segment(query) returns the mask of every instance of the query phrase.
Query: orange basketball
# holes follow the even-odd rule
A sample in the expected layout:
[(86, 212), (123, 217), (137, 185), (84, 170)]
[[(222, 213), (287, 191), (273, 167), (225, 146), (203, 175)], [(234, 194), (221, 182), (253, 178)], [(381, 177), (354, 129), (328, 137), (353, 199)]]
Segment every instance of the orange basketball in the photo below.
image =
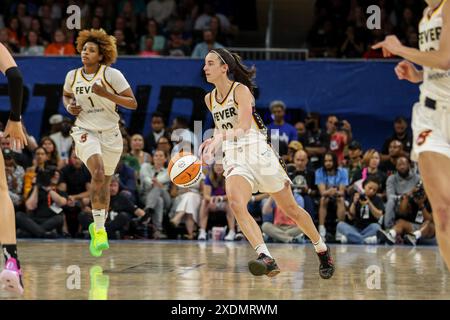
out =
[(171, 181), (178, 186), (182, 187), (187, 188), (196, 184), (200, 179), (202, 175), (202, 166), (200, 160), (194, 155), (190, 153), (186, 152), (180, 152), (170, 159), (168, 167), (168, 171)]

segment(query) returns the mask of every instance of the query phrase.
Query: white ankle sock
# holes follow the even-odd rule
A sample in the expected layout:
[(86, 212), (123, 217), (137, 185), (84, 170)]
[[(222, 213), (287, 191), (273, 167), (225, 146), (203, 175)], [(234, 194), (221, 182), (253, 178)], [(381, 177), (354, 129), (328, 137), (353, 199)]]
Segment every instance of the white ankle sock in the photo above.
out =
[(423, 233), (419, 230), (415, 231), (412, 233), (415, 235), (416, 239), (417, 240), (421, 238), (422, 234)]
[(106, 211), (105, 209), (93, 209), (92, 212), (93, 217), (96, 231), (100, 230), (105, 229)]
[(272, 257), (266, 245), (266, 244), (262, 243), (264, 244), (261, 244), (255, 247), (256, 253), (257, 251), (258, 256), (262, 253), (263, 253), (268, 256), (272, 258)]
[(318, 253), (323, 252), (327, 250), (327, 246), (326, 245), (321, 236), (318, 241), (315, 243), (313, 243), (315, 250)]

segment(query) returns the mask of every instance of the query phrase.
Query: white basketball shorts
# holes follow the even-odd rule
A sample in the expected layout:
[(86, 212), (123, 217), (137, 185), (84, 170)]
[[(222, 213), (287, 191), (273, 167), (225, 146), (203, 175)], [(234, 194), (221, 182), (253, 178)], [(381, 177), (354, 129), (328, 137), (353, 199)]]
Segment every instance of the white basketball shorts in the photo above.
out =
[(74, 126), (72, 129), (71, 135), (75, 143), (75, 150), (76, 154), (83, 162), (87, 167), (87, 162), (90, 157), (95, 154), (101, 155), (103, 161), (105, 173), (106, 176), (110, 176), (114, 174), (116, 168), (122, 154), (123, 146), (123, 142), (121, 133), (119, 127), (103, 131), (94, 131)]
[(270, 145), (264, 142), (242, 146), (236, 146), (236, 148), (226, 150), (223, 160), (224, 173), (225, 179), (234, 176), (242, 176), (249, 182), (252, 188), (252, 193), (262, 192), (263, 193), (275, 193), (281, 191), (287, 182), (292, 183), (280, 162), (278, 157)]
[(426, 151), (440, 153), (450, 158), (450, 101), (447, 107), (441, 104), (436, 106), (436, 109), (432, 109), (424, 105), (424, 102), (419, 102), (414, 105), (412, 118), (413, 140), (413, 149), (411, 155), (411, 159), (418, 162), (419, 154)]

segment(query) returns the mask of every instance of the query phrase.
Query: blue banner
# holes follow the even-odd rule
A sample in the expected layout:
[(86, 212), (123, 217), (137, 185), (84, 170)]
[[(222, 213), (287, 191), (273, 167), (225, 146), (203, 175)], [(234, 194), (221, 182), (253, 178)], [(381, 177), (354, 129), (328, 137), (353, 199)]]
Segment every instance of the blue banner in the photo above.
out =
[[(382, 62), (364, 61), (353, 62), (339, 61), (254, 61), (246, 64), (254, 64), (258, 70), (256, 80), (258, 87), (256, 105), (266, 122), (270, 122), (270, 114), (267, 108), (272, 100), (283, 100), (288, 108), (287, 120), (293, 122), (300, 111), (304, 112), (317, 111), (324, 117), (329, 114), (335, 114), (342, 119), (348, 119), (352, 125), (355, 139), (359, 140), (365, 148), (371, 147), (380, 148), (385, 138), (391, 134), (393, 129), (392, 120), (400, 115), (410, 118), (412, 105), (418, 98), (419, 92), (417, 86), (397, 79), (394, 73), (395, 62), (391, 61)], [(187, 59), (141, 58), (120, 58), (113, 67), (118, 68), (125, 75), (136, 95), (139, 105), (138, 110), (134, 112), (122, 109), (128, 126), (137, 131), (148, 133), (151, 113), (158, 109), (167, 115), (169, 126), (174, 116), (182, 115), (191, 120), (204, 120), (203, 129), (209, 129), (212, 124), (212, 119), (203, 101), (204, 94), (213, 88), (204, 79), (202, 75), (203, 61)], [(67, 71), (81, 66), (81, 59), (73, 57), (18, 57), (17, 62), (23, 74), (26, 87), (24, 121), (29, 131), (37, 137), (48, 130), (48, 119), (50, 115), (57, 112), (67, 115), (61, 100), (61, 91)], [(10, 109), (7, 95), (6, 78), (2, 77), (0, 81), (0, 112)], [(2, 120), (7, 116), (5, 111)]]

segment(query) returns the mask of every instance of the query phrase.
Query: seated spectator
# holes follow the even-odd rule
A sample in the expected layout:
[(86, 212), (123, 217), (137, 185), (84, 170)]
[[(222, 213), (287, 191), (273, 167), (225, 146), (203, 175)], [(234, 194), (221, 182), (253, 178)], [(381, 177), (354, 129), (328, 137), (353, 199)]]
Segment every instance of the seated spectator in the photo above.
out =
[(77, 156), (74, 150), (72, 150), (69, 163), (61, 169), (61, 174), (58, 189), (67, 193), (72, 200), (79, 201), (83, 199), (89, 197), (89, 192), (91, 177), (89, 170), (87, 168)]
[(131, 44), (127, 42), (127, 41), (125, 37), (124, 31), (117, 28), (114, 32), (114, 36), (116, 39), (116, 43), (118, 55), (130, 55), (134, 54), (134, 51)]
[(339, 166), (344, 164), (344, 153), (345, 149), (348, 144), (352, 139), (351, 125), (348, 121), (344, 120), (337, 123), (337, 128), (335, 132), (330, 136), (330, 142), (329, 149), (337, 155), (338, 162)]
[(402, 149), (402, 155), (409, 157), (412, 147), (412, 140), (413, 138), (411, 133), (408, 129), (408, 123), (404, 117), (397, 117), (394, 122), (394, 132), (392, 136), (386, 139), (383, 145), (381, 153), (381, 160), (386, 161), (390, 159), (389, 149), (392, 141), (396, 140), (401, 142), (403, 146)]
[(222, 164), (214, 163), (204, 182), (203, 193), (203, 198), (200, 209), (200, 214), (199, 233), (198, 240), (207, 240), (207, 235), (208, 217), (211, 212), (225, 212), (227, 221), (228, 233), (223, 240), (228, 241), (234, 241), (236, 236), (235, 227), (235, 219), (227, 200), (225, 185), (225, 179), (223, 175), (224, 172)]
[(1, 28), (0, 31), (0, 43), (2, 43), (8, 50), (11, 54), (20, 52), (20, 49), (18, 45), (14, 43), (10, 42), (7, 28)]
[(392, 228), (395, 222), (396, 217), (398, 214), (399, 206), (402, 196), (410, 192), (416, 187), (420, 180), (420, 176), (411, 169), (410, 160), (403, 156), (402, 156), (397, 159), (396, 173), (388, 177), (387, 181), (386, 194), (387, 198), (386, 209), (384, 217), (384, 228)]
[(360, 38), (357, 34), (354, 25), (348, 25), (345, 34), (345, 38), (340, 46), (340, 50), (339, 55), (344, 58), (359, 58), (363, 55), (364, 49), (364, 44)]
[(22, 30), (19, 19), (16, 17), (11, 17), (9, 20), (8, 26), (7, 31), (8, 29), (8, 35), (9, 43), (13, 45), (15, 46), (13, 47), (19, 48), (25, 44), (25, 38), (23, 33)]
[(353, 196), (353, 200), (347, 215), (349, 222), (340, 221), (337, 225), (337, 231), (341, 236), (340, 243), (363, 244), (377, 244), (377, 231), (382, 228), (378, 222), (382, 216), (384, 211), (384, 204), (381, 198), (377, 196), (379, 186), (379, 182), (373, 178), (367, 178), (363, 184), (363, 192), (355, 192)]
[(285, 164), (289, 164), (293, 163), (295, 153), (300, 150), (304, 150), (302, 145), (299, 141), (295, 141), (295, 140), (289, 143), (287, 150), (287, 154), (282, 156), (283, 161), (284, 159)]
[(159, 33), (158, 26), (157, 22), (153, 19), (149, 19), (147, 23), (146, 34), (141, 36), (140, 41), (140, 51), (144, 51), (149, 48), (148, 47), (147, 39), (150, 37), (152, 38), (152, 47), (149, 49), (154, 52), (155, 52), (159, 55), (162, 53), (165, 47), (166, 42), (166, 38), (162, 35)]
[(72, 126), (72, 121), (68, 118), (62, 118), (59, 130), (51, 134), (49, 138), (54, 141), (59, 157), (64, 165), (67, 165), (70, 155), (70, 151), (73, 143), (73, 139), (70, 134)]
[(304, 122), (300, 121), (298, 121), (294, 126), (297, 131), (297, 139), (294, 139), (300, 142), (304, 147), (306, 143), (306, 138), (307, 130)]
[(364, 155), (362, 162), (363, 168), (355, 172), (351, 181), (351, 187), (353, 188), (355, 183), (361, 181), (361, 184), (365, 180), (370, 177), (376, 178), (380, 184), (378, 191), (378, 195), (383, 198), (385, 196), (386, 186), (386, 181), (387, 177), (385, 173), (379, 169), (380, 159), (380, 154), (374, 149), (369, 149)]
[(140, 197), (141, 201), (145, 206), (146, 218), (151, 218), (152, 223), (155, 228), (154, 239), (165, 239), (167, 237), (163, 231), (163, 220), (164, 214), (170, 207), (172, 201), (169, 192), (170, 179), (166, 167), (165, 167), (167, 160), (166, 154), (160, 150), (156, 150), (154, 156), (154, 164), (149, 163), (147, 162), (142, 164), (140, 172), (140, 180), (141, 184), (140, 189)]
[(130, 139), (128, 135), (123, 135), (122, 139), (123, 141), (123, 146), (121, 160), (122, 158), (123, 163), (137, 172), (139, 172), (140, 168), (140, 164), (138, 159), (134, 156), (130, 154)]
[[(267, 125), (271, 138), (272, 145), (276, 148), (283, 143), (287, 146), (292, 141), (297, 141), (297, 130), (290, 124), (285, 122), (286, 106), (283, 101), (277, 100), (271, 102), (270, 107), (269, 107), (273, 118), (273, 122)], [(280, 154), (282, 157), (283, 155), (281, 152)]]
[(47, 55), (61, 55), (59, 56), (75, 55), (76, 51), (74, 45), (71, 43), (66, 42), (66, 36), (62, 30), (60, 29), (59, 29), (54, 32), (54, 42), (50, 43), (45, 49), (44, 54)]
[(67, 205), (64, 209), (65, 214), (64, 217), (63, 233), (67, 235), (71, 234), (75, 235), (78, 231), (78, 216), (83, 206), (83, 202), (90, 202), (90, 188), (91, 176), (88, 169), (76, 155), (75, 151), (73, 150), (70, 156), (69, 163), (61, 169), (61, 174), (58, 186), (58, 190), (65, 192), (68, 196), (68, 200)]
[[(119, 15), (115, 20), (114, 29), (113, 33), (117, 40), (118, 51), (119, 55), (127, 53), (121, 53), (119, 52), (125, 51), (121, 49), (119, 51), (119, 43), (122, 48), (127, 52), (133, 53), (137, 51), (136, 36), (136, 32), (132, 28), (129, 23), (124, 17)], [(119, 38), (116, 37), (119, 36)]]
[(50, 167), (38, 171), (35, 184), (29, 197), (25, 203), (27, 213), (21, 212), (16, 212), (16, 226), (21, 231), (17, 233), (23, 237), (55, 238), (62, 228), (64, 219), (62, 206), (63, 208), (67, 203), (67, 195), (63, 192), (56, 189), (56, 186), (59, 179), (59, 175), (55, 167)]
[(15, 208), (18, 208), (22, 204), (23, 200), (22, 194), (24, 178), (24, 170), (22, 166), (16, 164), (14, 159), (12, 150), (8, 149), (4, 149), (3, 153), (5, 168), (6, 175), (8, 187), (10, 197), (13, 203)]
[(152, 113), (152, 117), (150, 126), (151, 126), (149, 134), (145, 137), (145, 141), (144, 151), (148, 152), (148, 153), (152, 154), (156, 148), (158, 139), (166, 134), (166, 132), (163, 113), (158, 112)]
[(168, 56), (181, 57), (189, 56), (190, 54), (190, 47), (191, 39), (185, 39), (183, 36), (183, 32), (182, 32), (178, 30), (173, 30), (175, 31), (170, 32), (168, 38), (166, 46), (164, 50), (164, 55)]
[(303, 145), (306, 151), (310, 157), (309, 161), (314, 169), (318, 169), (322, 165), (323, 161), (323, 157), (327, 150), (329, 145), (329, 140), (326, 139), (326, 135), (321, 132), (320, 125), (320, 119), (319, 114), (315, 113), (308, 113), (305, 122), (306, 131), (305, 142)]
[(308, 41), (309, 45), (310, 53), (312, 57), (329, 57), (327, 58), (337, 57), (338, 53), (338, 36), (337, 31), (331, 19), (328, 19), (314, 26), (313, 26), (309, 35), (308, 36)]
[(147, 18), (155, 20), (158, 24), (163, 25), (174, 12), (176, 8), (176, 4), (175, 0), (151, 0), (147, 5)]
[(38, 147), (35, 151), (33, 162), (33, 166), (27, 168), (24, 176), (24, 180), (23, 193), (24, 199), (27, 199), (29, 194), (32, 189), (33, 185), (35, 182), (35, 178), (38, 171), (43, 170), (49, 166), (48, 157), (46, 150), (42, 147)]
[(170, 221), (173, 227), (178, 227), (181, 222), (184, 221), (187, 232), (186, 239), (191, 240), (195, 239), (194, 231), (195, 233), (196, 224), (198, 224), (198, 216), (202, 198), (201, 197), (200, 191), (203, 187), (203, 180), (195, 185), (189, 188), (181, 188), (173, 184), (170, 193), (173, 199), (174, 198), (171, 212), (169, 213)]
[(403, 146), (401, 142), (397, 140), (392, 140), (389, 145), (389, 158), (386, 160), (381, 162), (379, 169), (384, 172), (385, 172), (388, 177), (393, 174), (395, 173), (396, 169), (397, 161), (399, 157), (403, 156), (404, 152), (403, 151)]
[(198, 59), (204, 59), (209, 52), (210, 51), (214, 49), (223, 48), (223, 45), (217, 42), (211, 30), (207, 29), (203, 31), (203, 42), (199, 43), (195, 46), (193, 51), (191, 55), (191, 58)]
[(213, 16), (217, 17), (220, 21), (221, 26), (224, 32), (228, 32), (230, 28), (230, 22), (228, 18), (223, 14), (219, 13), (216, 12), (214, 7), (211, 3), (205, 2), (203, 6), (203, 8), (202, 13), (196, 18), (194, 26), (194, 30), (200, 31), (206, 29), (204, 28), (208, 28), (211, 23), (211, 20)]
[(130, 155), (134, 156), (138, 161), (140, 165), (144, 164), (145, 163), (151, 163), (152, 161), (152, 156), (148, 153), (143, 150), (144, 148), (144, 139), (142, 135), (138, 134), (134, 134), (131, 138), (130, 142), (131, 146)]
[(154, 40), (151, 36), (147, 36), (145, 40), (145, 45), (144, 49), (140, 51), (139, 56), (144, 57), (155, 57), (160, 55), (158, 51), (153, 50), (153, 46)]
[(348, 145), (348, 157), (349, 159), (346, 165), (348, 172), (349, 176), (349, 180), (352, 181), (355, 174), (359, 171), (361, 171), (363, 165), (362, 160), (362, 149), (361, 145), (358, 141), (354, 140)]
[(161, 136), (157, 141), (156, 148), (156, 150), (160, 150), (164, 152), (166, 155), (166, 157), (169, 157), (171, 155), (172, 151), (172, 143), (169, 138), (165, 136)]
[(320, 195), (319, 220), (319, 232), (322, 237), (325, 238), (327, 231), (325, 227), (325, 223), (328, 212), (329, 205), (331, 204), (336, 206), (336, 213), (338, 221), (343, 221), (345, 217), (345, 189), (349, 183), (347, 170), (342, 168), (338, 167), (337, 157), (335, 153), (331, 152), (327, 152), (324, 157), (323, 167), (316, 170), (315, 176), (316, 184), (319, 190)]
[(47, 152), (49, 165), (55, 166), (59, 169), (63, 167), (65, 164), (60, 157), (59, 154), (57, 147), (55, 143), (50, 137), (46, 136), (41, 139), (40, 146)]
[(394, 226), (386, 231), (383, 230), (379, 230), (378, 235), (381, 241), (391, 245), (397, 243), (397, 237), (403, 238), (404, 243), (415, 246), (420, 239), (429, 239), (435, 237), (435, 227), (433, 222), (432, 209), (427, 196), (421, 183), (413, 189), (413, 190), (402, 195)]
[[(263, 232), (275, 242), (290, 243), (304, 243), (304, 234), (298, 227), (294, 221), (288, 217), (286, 215), (281, 209), (276, 206), (275, 201), (270, 196), (263, 206), (262, 211), (263, 215), (274, 215), (273, 222), (266, 221), (262, 224), (261, 228)], [(303, 198), (299, 194), (295, 194), (295, 199), (297, 203), (300, 207), (304, 207)]]
[(292, 186), (294, 194), (299, 194), (303, 197), (305, 210), (315, 219), (317, 215), (317, 211), (315, 207), (313, 198), (315, 198), (318, 194), (317, 187), (315, 181), (315, 174), (314, 170), (308, 167), (308, 155), (304, 150), (300, 150), (295, 153), (294, 158), (293, 164), (287, 166), (287, 171), (290, 178), (293, 184)]
[(227, 34), (223, 29), (221, 23), (220, 18), (216, 16), (212, 16), (209, 23), (208, 27), (211, 31), (216, 41), (226, 46), (229, 46), (230, 44), (229, 38)]
[[(137, 217), (143, 217), (145, 214), (144, 210), (140, 209), (133, 203), (126, 196), (119, 192), (119, 180), (117, 176), (113, 176), (111, 179), (110, 188), (110, 205), (106, 222), (105, 223), (105, 229), (108, 234), (108, 239), (121, 239), (127, 231), (127, 227), (132, 218)], [(92, 211), (91, 207), (85, 207), (83, 212), (80, 213), (79, 220), (83, 231), (87, 234), (89, 226), (93, 222)]]
[(21, 47), (20, 52), (21, 54), (25, 55), (36, 56), (40, 56), (44, 55), (44, 47), (40, 41), (38, 36), (36, 32), (35, 32), (31, 30), (28, 33), (27, 38), (27, 42), (25, 47)]
[(134, 169), (125, 164), (121, 158), (117, 166), (116, 172), (119, 176), (119, 183), (121, 191), (124, 195), (128, 197), (134, 203), (136, 203), (137, 189), (136, 173)]

